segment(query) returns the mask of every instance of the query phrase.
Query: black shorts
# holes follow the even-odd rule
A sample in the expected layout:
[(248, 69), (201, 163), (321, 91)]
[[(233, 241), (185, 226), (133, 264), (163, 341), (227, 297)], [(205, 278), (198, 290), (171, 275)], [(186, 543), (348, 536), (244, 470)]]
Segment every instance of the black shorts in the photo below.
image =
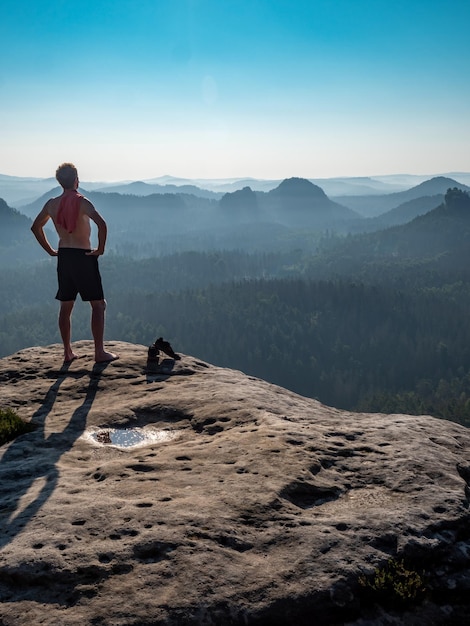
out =
[(58, 253), (57, 273), (58, 277), (58, 290), (55, 298), (61, 301), (74, 301), (79, 293), (83, 301), (101, 300), (104, 299), (101, 278), (98, 265), (98, 257), (85, 255), (89, 250), (74, 248), (59, 248)]

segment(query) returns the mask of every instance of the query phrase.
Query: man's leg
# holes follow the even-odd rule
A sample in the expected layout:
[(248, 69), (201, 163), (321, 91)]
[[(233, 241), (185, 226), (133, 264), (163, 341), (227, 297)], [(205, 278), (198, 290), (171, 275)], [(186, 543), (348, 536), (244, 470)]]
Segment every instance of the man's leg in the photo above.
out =
[(71, 300), (72, 301), (62, 301), (60, 304), (59, 321), (58, 319), (59, 328), (64, 347), (64, 362), (69, 362), (79, 357), (72, 351), (71, 340), (71, 317), (75, 301)]
[(119, 357), (115, 354), (105, 351), (104, 346), (104, 337), (105, 317), (106, 301), (104, 300), (92, 300), (90, 303), (92, 308), (91, 325), (92, 334), (94, 339), (95, 347), (95, 362), (107, 362), (115, 360)]

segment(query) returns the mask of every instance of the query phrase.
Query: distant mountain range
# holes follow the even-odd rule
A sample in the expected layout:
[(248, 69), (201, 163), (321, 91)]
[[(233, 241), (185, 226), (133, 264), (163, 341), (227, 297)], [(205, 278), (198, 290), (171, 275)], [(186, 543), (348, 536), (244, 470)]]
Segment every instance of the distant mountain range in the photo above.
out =
[[(83, 189), (114, 192), (135, 195), (147, 195), (155, 193), (169, 193), (180, 192), (211, 197), (209, 191), (216, 195), (237, 191), (249, 186), (254, 191), (262, 191), (267, 192), (275, 188), (281, 183), (282, 179), (266, 180), (251, 178), (215, 179), (190, 179), (167, 176), (162, 176), (157, 178), (139, 181), (103, 182), (92, 182), (82, 181)], [(352, 206), (348, 197), (387, 195), (412, 188), (433, 177), (422, 175), (389, 175), (387, 176), (361, 177), (342, 177), (322, 179), (312, 178), (308, 180), (322, 189), (332, 199), (355, 210), (359, 210), (357, 206)], [(11, 206), (20, 207), (30, 203), (57, 185), (54, 178), (40, 178), (11, 176), (0, 174), (0, 196)], [(442, 174), (460, 183), (470, 185), (470, 172)], [(182, 187), (187, 189), (177, 189)]]
[[(178, 204), (187, 208), (195, 207), (213, 209), (219, 204), (223, 215), (238, 221), (278, 221), (289, 226), (318, 228), (338, 226), (342, 222), (348, 222), (348, 227), (352, 232), (371, 231), (403, 223), (438, 206), (449, 188), (457, 188), (463, 191), (470, 191), (470, 187), (446, 177), (435, 177), (405, 191), (373, 196), (350, 196), (333, 199), (329, 198), (322, 188), (306, 179), (298, 178), (286, 179), (269, 192), (255, 191), (249, 186), (224, 194), (202, 190), (195, 186), (156, 185), (139, 182), (96, 190), (80, 189), (93, 201), (108, 211), (125, 213), (125, 207), (139, 208), (154, 206), (157, 211), (160, 206), (172, 210)], [(20, 206), (20, 211), (33, 218), (47, 199), (61, 193), (60, 187), (56, 185), (31, 203)], [(370, 213), (375, 216), (364, 219)], [(172, 217), (167, 214), (164, 219)]]
[[(255, 191), (248, 186), (225, 194), (210, 192), (194, 195), (192, 187), (183, 186), (175, 188), (184, 191), (138, 195), (118, 193), (114, 191), (81, 190), (105, 217), (109, 228), (110, 244), (115, 251), (139, 257), (173, 253), (184, 250), (235, 249), (250, 251), (276, 251), (298, 249), (314, 249), (322, 233), (353, 234), (379, 232), (405, 224), (415, 223), (418, 216), (426, 217), (442, 206), (449, 189), (456, 190), (468, 199), (470, 188), (450, 178), (438, 177), (425, 181), (406, 191), (367, 198), (376, 204), (393, 208), (375, 217), (365, 217), (358, 212), (329, 197), (322, 188), (308, 180), (294, 177), (285, 180), (269, 191)], [(61, 193), (61, 188), (56, 186), (30, 203), (21, 207), (20, 212), (8, 206), (4, 200), (0, 204), (0, 247), (10, 246), (17, 241), (30, 242), (30, 220), (37, 214), (48, 199)], [(149, 191), (153, 186), (140, 182), (123, 188)], [(51, 231), (51, 244), (57, 235)]]
[(456, 188), (462, 191), (470, 191), (469, 187), (449, 178), (437, 177), (404, 192), (392, 194), (388, 196), (374, 196), (374, 204), (375, 208), (398, 204), (392, 208), (376, 216), (358, 220), (355, 224), (350, 224), (350, 232), (372, 232), (409, 222), (419, 215), (423, 215), (440, 205), (444, 200), (445, 194), (448, 189)]
[(341, 203), (356, 211), (364, 216), (375, 216), (380, 215), (403, 204), (420, 198), (446, 194), (447, 189), (455, 187), (465, 191), (470, 191), (470, 187), (455, 180), (448, 177), (438, 176), (425, 181), (409, 189), (384, 195), (367, 195), (341, 196)]
[[(184, 184), (180, 185), (170, 184), (159, 184), (140, 181), (130, 183), (111, 185), (96, 188), (97, 191), (108, 193), (117, 193), (126, 195), (145, 196), (154, 194), (179, 193), (191, 194), (200, 197), (214, 199), (222, 198), (223, 192), (216, 192), (205, 189), (192, 184)], [(88, 189), (93, 189), (89, 185), (85, 183)]]
[[(164, 230), (171, 226), (180, 231), (219, 226), (236, 223), (268, 222), (277, 222), (289, 227), (316, 229), (331, 227), (347, 220), (361, 219), (358, 213), (331, 200), (322, 189), (305, 179), (291, 178), (282, 182), (273, 190), (266, 192), (253, 191), (250, 187), (221, 195), (212, 193), (210, 197), (185, 193), (157, 193), (141, 195), (124, 194), (110, 191), (81, 190), (112, 223), (116, 219), (131, 226), (136, 226), (136, 217), (140, 218), (139, 228), (145, 227), (145, 221), (158, 219), (160, 230)], [(21, 211), (30, 217), (34, 217), (48, 199), (61, 193), (61, 188), (55, 187), (31, 203), (21, 207)], [(143, 183), (139, 183), (137, 188), (142, 189)], [(183, 214), (185, 221), (181, 221)]]

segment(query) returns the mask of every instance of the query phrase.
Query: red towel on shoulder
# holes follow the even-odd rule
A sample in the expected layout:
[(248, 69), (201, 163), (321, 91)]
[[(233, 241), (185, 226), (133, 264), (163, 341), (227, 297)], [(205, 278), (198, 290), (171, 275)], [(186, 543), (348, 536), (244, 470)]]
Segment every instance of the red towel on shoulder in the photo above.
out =
[(80, 203), (83, 196), (75, 190), (65, 190), (61, 198), (57, 214), (57, 224), (64, 228), (68, 233), (72, 233), (75, 230), (79, 213)]

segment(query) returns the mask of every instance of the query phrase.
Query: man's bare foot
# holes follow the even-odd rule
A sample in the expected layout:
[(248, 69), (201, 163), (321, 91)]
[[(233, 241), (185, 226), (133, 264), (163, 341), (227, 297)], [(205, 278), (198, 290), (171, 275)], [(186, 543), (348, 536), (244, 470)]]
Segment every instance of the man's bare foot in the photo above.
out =
[(71, 352), (64, 353), (64, 364), (69, 364), (73, 362), (75, 360), (81, 358), (81, 356), (76, 354), (75, 353), (71, 351)]
[(107, 363), (119, 359), (119, 356), (113, 353), (107, 352), (105, 351), (103, 352), (95, 355), (95, 362), (98, 363)]

